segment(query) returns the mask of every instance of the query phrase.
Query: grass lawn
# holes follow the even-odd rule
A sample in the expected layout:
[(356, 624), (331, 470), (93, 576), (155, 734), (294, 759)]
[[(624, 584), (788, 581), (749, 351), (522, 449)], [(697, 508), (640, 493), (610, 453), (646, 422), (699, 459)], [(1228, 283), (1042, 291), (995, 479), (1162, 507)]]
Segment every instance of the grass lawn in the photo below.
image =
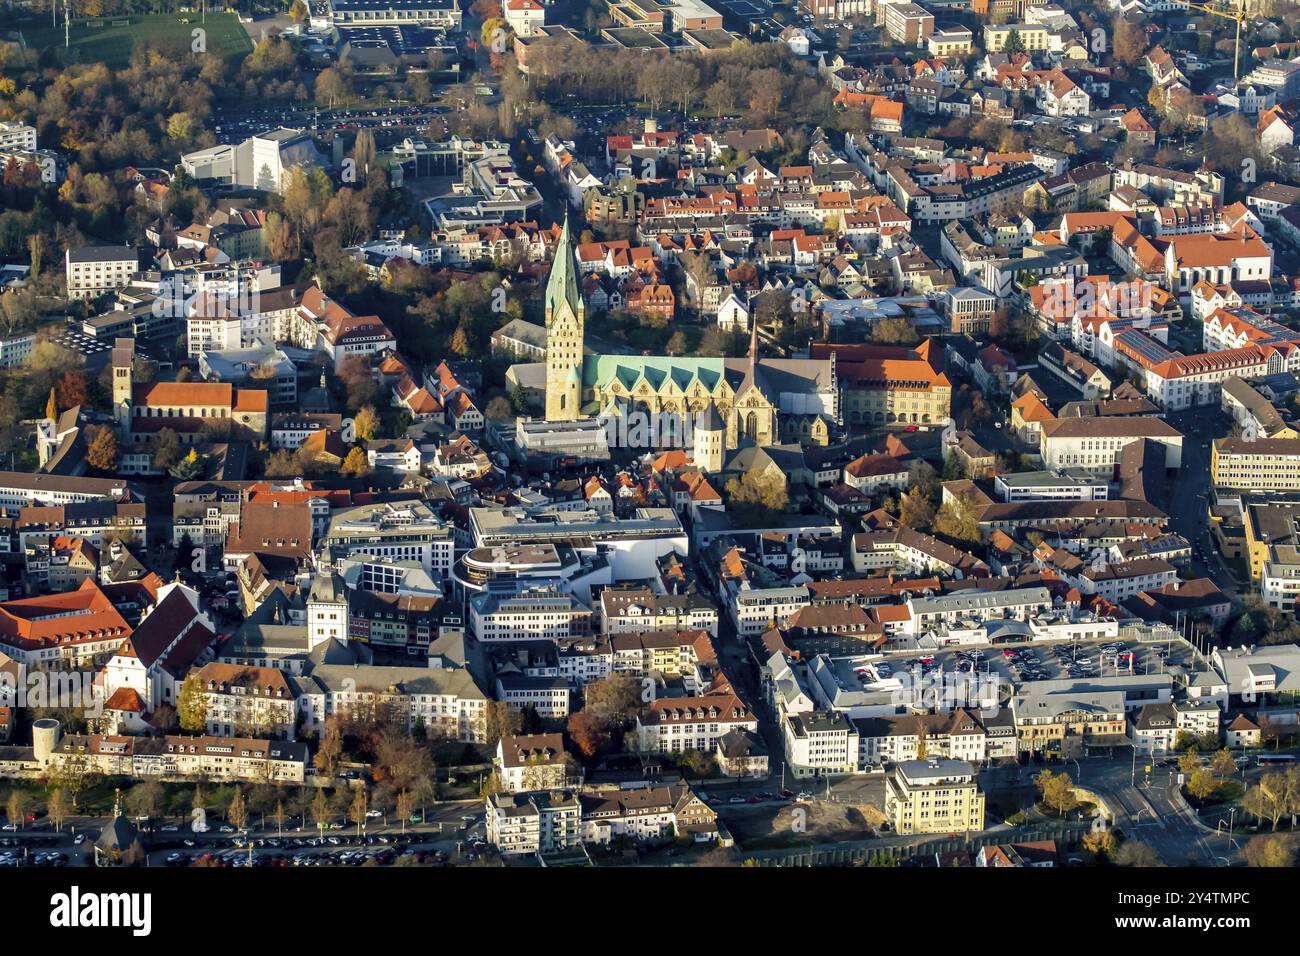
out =
[[(126, 67), (138, 40), (171, 55), (185, 55), (191, 52), (196, 28), (205, 30), (206, 51), (227, 58), (245, 55), (252, 49), (251, 41), (236, 15), (231, 13), (210, 13), (202, 24), (198, 14), (179, 15), (157, 14), (75, 21), (71, 29), (71, 53), (73, 59), (84, 63), (101, 62), (111, 67)], [(49, 48), (63, 49), (64, 33), (62, 26), (56, 29), (44, 26), (24, 29), (23, 34), (29, 49), (39, 51)]]

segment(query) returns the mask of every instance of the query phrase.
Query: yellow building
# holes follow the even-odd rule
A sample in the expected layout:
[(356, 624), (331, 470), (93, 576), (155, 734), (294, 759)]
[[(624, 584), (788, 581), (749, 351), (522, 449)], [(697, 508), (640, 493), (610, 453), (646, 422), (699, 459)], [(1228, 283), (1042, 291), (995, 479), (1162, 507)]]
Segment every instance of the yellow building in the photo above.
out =
[(869, 344), (811, 343), (810, 352), (813, 359), (835, 358), (836, 376), (842, 387), (842, 412), (844, 421), (850, 425), (933, 424), (945, 421), (950, 415), (952, 387), (941, 367), (941, 346), (936, 347), (934, 339), (927, 339), (915, 348)]
[(899, 763), (886, 784), (886, 813), (898, 834), (933, 833), (951, 833), (984, 829), (985, 797), (978, 789), (973, 766), (967, 761), (945, 760), (910, 760)]
[(1300, 490), (1300, 438), (1257, 438), (1242, 437), (1217, 439), (1211, 445), (1211, 478), (1216, 486), (1243, 490), (1264, 491), (1289, 491)]
[(1013, 33), (1018, 37), (1023, 52), (1047, 51), (1049, 49), (1050, 35), (1046, 27), (1038, 24), (1027, 24), (985, 25), (984, 30), (984, 48), (986, 53), (995, 53), (1002, 52), (1008, 44)]
[(942, 57), (965, 56), (973, 52), (973, 35), (971, 31), (963, 27), (956, 27), (934, 32), (927, 40), (929, 54), (933, 56)]

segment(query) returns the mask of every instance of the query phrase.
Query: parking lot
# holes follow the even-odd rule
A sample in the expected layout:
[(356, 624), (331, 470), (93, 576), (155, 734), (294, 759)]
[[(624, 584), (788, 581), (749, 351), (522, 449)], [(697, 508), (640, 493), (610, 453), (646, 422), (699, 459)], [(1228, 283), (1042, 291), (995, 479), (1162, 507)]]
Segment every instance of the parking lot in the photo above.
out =
[[(382, 866), (392, 865), (405, 857), (415, 864), (436, 865), (450, 862), (456, 851), (431, 846), (429, 835), (352, 835), (296, 839), (266, 838), (249, 841), (235, 841), (223, 847), (210, 844), (154, 853), (152, 857), (167, 866), (180, 867), (201, 865), (238, 867), (255, 866), (359, 866), (367, 864)], [(486, 844), (480, 838), (463, 840), (464, 848), (458, 859), (467, 862), (476, 858)]]
[(239, 109), (216, 112), (210, 123), (218, 143), (233, 144), (276, 127), (306, 128), (317, 134), (364, 128), (375, 130), (391, 129), (404, 135), (435, 124), (440, 128), (446, 128), (445, 116), (452, 108), (446, 105), (391, 104), (366, 108), (315, 110), (292, 108)]
[(881, 660), (887, 671), (881, 677), (921, 673), (926, 679), (937, 679), (943, 675), (985, 676), (1016, 685), (1043, 680), (1084, 679), (1121, 674), (1159, 674), (1174, 668), (1189, 670), (1201, 664), (1193, 648), (1182, 640), (1148, 645), (1132, 640), (1095, 640), (1078, 642), (1046, 641), (1028, 644), (956, 647), (930, 652), (907, 651), (887, 654), (882, 657), (862, 658), (862, 663), (853, 662), (855, 668), (868, 667), (873, 671), (880, 670), (871, 662)]

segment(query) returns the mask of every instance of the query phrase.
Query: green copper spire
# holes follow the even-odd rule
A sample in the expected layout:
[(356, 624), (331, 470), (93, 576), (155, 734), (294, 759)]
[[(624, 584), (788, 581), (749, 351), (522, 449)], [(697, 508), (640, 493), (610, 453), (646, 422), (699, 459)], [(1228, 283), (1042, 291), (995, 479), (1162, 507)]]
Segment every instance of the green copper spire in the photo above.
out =
[(548, 322), (554, 316), (562, 314), (564, 305), (567, 305), (572, 315), (577, 316), (581, 315), (582, 302), (579, 292), (577, 278), (578, 268), (569, 227), (568, 214), (566, 210), (562, 232), (556, 248), (545, 295), (545, 315)]

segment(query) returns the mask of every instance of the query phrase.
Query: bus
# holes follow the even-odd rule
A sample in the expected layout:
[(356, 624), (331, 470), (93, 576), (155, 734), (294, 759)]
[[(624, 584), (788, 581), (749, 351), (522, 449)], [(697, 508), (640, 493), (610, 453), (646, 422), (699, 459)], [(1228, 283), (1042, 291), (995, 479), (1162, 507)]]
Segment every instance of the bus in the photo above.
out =
[(1294, 754), (1284, 753), (1277, 753), (1273, 754), (1261, 754), (1257, 755), (1257, 765), (1263, 765), (1289, 763), (1294, 762), (1296, 758)]

